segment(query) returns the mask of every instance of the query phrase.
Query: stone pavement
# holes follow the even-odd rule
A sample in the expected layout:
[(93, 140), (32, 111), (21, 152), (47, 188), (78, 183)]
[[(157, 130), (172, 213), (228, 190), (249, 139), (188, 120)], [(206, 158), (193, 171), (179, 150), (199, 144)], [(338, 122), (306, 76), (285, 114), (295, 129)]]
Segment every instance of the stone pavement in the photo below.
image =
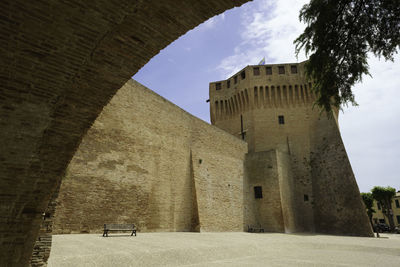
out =
[(287, 234), (267, 233), (263, 234), (247, 233), (138, 233), (138, 237), (133, 237), (123, 234), (114, 234), (107, 238), (103, 238), (100, 234), (86, 234), (54, 235), (52, 248), (48, 266), (52, 267), (67, 266), (110, 266), (114, 267), (125, 266), (400, 266), (400, 235), (390, 234), (382, 234), (383, 238), (347, 237), (340, 236)]

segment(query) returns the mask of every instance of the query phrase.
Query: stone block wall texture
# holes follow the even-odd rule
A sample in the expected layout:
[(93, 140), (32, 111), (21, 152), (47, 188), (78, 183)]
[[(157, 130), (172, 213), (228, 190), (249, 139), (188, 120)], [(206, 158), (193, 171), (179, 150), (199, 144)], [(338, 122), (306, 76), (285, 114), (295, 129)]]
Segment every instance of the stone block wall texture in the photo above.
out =
[[(276, 150), (278, 171), (270, 177), (278, 174), (279, 188), (274, 181), (264, 190), (280, 190), (283, 228), (288, 232), (319, 232), (335, 234), (354, 234), (364, 236), (372, 236), (365, 210), (361, 204), (361, 197), (344, 148), (337, 123), (337, 111), (329, 121), (325, 114), (320, 115), (318, 108), (313, 108), (315, 97), (310, 83), (304, 73), (304, 63), (283, 64), (248, 66), (226, 80), (210, 83), (210, 111), (212, 124), (238, 137), (242, 134), (241, 123), (245, 134), (245, 139), (249, 146), (249, 154), (265, 151)], [(254, 164), (254, 168), (247, 179), (258, 183), (260, 173), (264, 172), (265, 164)], [(265, 209), (275, 212), (267, 200), (263, 205)], [(277, 200), (275, 195), (269, 194), (272, 204)], [(352, 225), (352, 230), (344, 228), (345, 224)], [(283, 116), (284, 123), (279, 122), (279, 116)]]
[(231, 135), (194, 117), (131, 79), (118, 92), (102, 112), (82, 141), (68, 168), (61, 185), (53, 227), (53, 233), (98, 233), (102, 231), (104, 223), (135, 223), (141, 231), (243, 231), (243, 192), (244, 158), (247, 151), (247, 144)]
[[(270, 151), (251, 152), (246, 155), (245, 166), (245, 179), (244, 183), (245, 199), (245, 226), (261, 226), (265, 231), (272, 232), (281, 232), (292, 233), (305, 231), (299, 227), (301, 218), (303, 215), (299, 210), (293, 193), (295, 189), (295, 177), (292, 171), (291, 159), (288, 153), (277, 150), (268, 150)], [(259, 199), (255, 199), (254, 186), (261, 186), (263, 197)]]
[(300, 212), (304, 211), (302, 209), (298, 209), (298, 205), (304, 203), (297, 203), (296, 195), (292, 193), (295, 192), (296, 181), (295, 179), (296, 177), (293, 172), (291, 162), (291, 158), (289, 154), (278, 150), (276, 150), (278, 174), (279, 178), (280, 192), (282, 211), (285, 233), (291, 233), (305, 231), (298, 227), (302, 225), (299, 222), (304, 215)]
[[(245, 164), (246, 172), (246, 179), (245, 184), (247, 188), (245, 196), (245, 206), (248, 211), (245, 217), (245, 225), (253, 226), (257, 227), (260, 226), (269, 232), (285, 232), (282, 210), (281, 191), (278, 171), (277, 156), (275, 150), (268, 151), (247, 153)], [(262, 198), (255, 198), (254, 186), (262, 186)]]
[(104, 1), (62, 0), (46, 1), (2, 0), (0, 4), (0, 55), (2, 62), (0, 69), (0, 148), (0, 246), (0, 264), (8, 266), (23, 266), (28, 264), (42, 220), (42, 216), (54, 191), (83, 136), (101, 111), (118, 89), (151, 58), (170, 43), (189, 30), (213, 16), (233, 7), (242, 4), (248, 0), (223, 0), (209, 1), (203, 0), (127, 1)]
[(343, 143), (341, 137), (337, 123), (336, 113), (334, 118), (330, 119), (322, 117), (315, 122), (313, 134), (313, 144), (311, 158), (311, 168), (313, 188), (315, 220), (316, 231), (322, 233), (354, 235), (355, 236), (373, 236), (371, 226), (362, 201), (359, 196), (359, 190)]

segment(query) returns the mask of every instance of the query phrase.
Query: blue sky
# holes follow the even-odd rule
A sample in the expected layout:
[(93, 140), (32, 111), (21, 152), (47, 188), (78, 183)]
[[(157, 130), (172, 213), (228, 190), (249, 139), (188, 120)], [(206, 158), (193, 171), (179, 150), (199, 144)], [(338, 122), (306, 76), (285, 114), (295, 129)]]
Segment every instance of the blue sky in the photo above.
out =
[[(209, 82), (225, 79), (247, 65), (256, 64), (265, 56), (267, 63), (301, 62), (307, 58), (302, 53), (297, 60), (295, 55), (293, 41), (305, 27), (298, 20), (299, 9), (308, 1), (284, 0), (255, 0), (239, 8), (235, 8), (212, 18), (184, 35), (164, 49), (144, 66), (133, 78), (195, 116), (209, 122), (208, 87)], [(344, 113), (339, 114), (339, 122), (342, 135), (360, 190), (366, 192), (376, 185), (386, 186), (390, 185), (400, 191), (400, 175), (397, 170), (400, 165), (400, 107), (397, 94), (400, 88), (400, 57), (396, 55), (395, 62), (387, 62), (371, 56), (369, 61), (372, 77), (364, 77), (363, 81), (354, 88), (358, 107), (344, 107)]]

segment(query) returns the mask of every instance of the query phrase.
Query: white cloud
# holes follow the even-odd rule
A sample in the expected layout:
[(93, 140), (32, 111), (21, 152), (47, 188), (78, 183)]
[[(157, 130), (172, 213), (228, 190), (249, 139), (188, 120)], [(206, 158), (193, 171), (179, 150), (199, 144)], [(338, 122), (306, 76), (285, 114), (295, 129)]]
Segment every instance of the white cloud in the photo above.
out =
[[(266, 59), (266, 63), (273, 63), (296, 62), (294, 40), (304, 29), (304, 24), (300, 23), (298, 19), (299, 10), (307, 1), (298, 1), (294, 0), (284, 1), (259, 0), (242, 7), (246, 9), (241, 18), (241, 41), (239, 45), (235, 47), (234, 54), (222, 60), (217, 68), (221, 73), (222, 79), (232, 75), (245, 66), (251, 64), (257, 64), (265, 55)], [(305, 59), (304, 54), (300, 54), (298, 60), (301, 61)]]

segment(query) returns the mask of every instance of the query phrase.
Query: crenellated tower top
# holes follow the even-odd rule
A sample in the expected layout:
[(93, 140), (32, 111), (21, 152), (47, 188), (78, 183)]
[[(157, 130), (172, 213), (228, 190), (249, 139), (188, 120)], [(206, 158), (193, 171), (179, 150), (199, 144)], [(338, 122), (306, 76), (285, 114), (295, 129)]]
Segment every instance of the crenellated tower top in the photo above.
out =
[[(307, 78), (304, 71), (304, 62), (299, 63), (256, 65), (247, 66), (226, 80), (209, 83), (211, 123), (224, 130), (246, 141), (249, 145), (249, 151), (264, 151), (270, 149), (279, 149), (290, 153), (291, 146), (303, 145), (310, 137), (309, 127), (319, 118), (319, 112), (312, 107), (316, 97), (311, 89), (312, 84)], [(301, 138), (305, 139), (300, 142), (292, 142)]]
[(304, 62), (300, 63), (258, 65), (251, 65), (247, 66), (231, 77), (224, 81), (211, 82), (209, 86), (211, 123), (214, 124), (218, 121), (232, 118), (250, 110), (256, 109), (275, 108), (286, 108), (310, 105), (316, 100), (311, 90), (311, 84), (307, 79), (304, 73)]
[[(305, 62), (285, 64), (253, 65), (248, 66), (226, 80), (213, 82), (209, 86), (211, 123), (217, 127), (247, 142), (248, 146), (245, 163), (245, 174), (244, 193), (249, 196), (245, 212), (254, 213), (253, 223), (263, 225), (268, 225), (269, 229), (278, 229), (290, 232), (330, 232), (333, 228), (336, 233), (341, 233), (349, 219), (360, 222), (355, 223), (361, 232), (370, 233), (370, 227), (365, 216), (352, 170), (341, 138), (337, 120), (338, 110), (334, 109), (333, 117), (328, 117), (315, 103), (316, 97), (311, 89), (312, 83), (307, 78), (304, 71)], [(283, 224), (285, 229), (280, 228)]]

